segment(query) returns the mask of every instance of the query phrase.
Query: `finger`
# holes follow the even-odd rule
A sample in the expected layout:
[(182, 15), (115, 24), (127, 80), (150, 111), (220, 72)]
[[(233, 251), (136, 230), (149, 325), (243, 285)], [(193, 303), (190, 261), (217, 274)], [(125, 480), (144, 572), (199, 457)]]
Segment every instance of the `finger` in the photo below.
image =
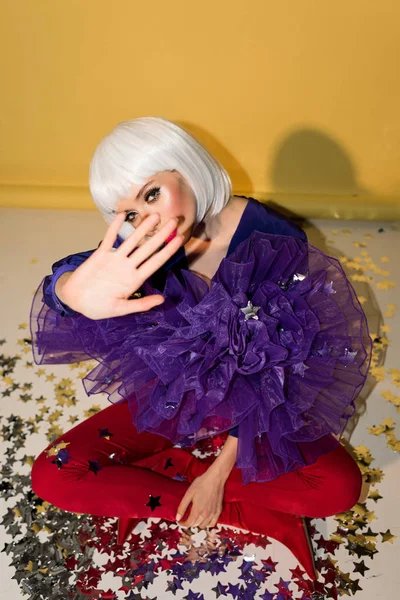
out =
[(188, 491), (190, 490), (187, 490), (187, 491), (182, 498), (177, 510), (176, 515), (176, 519), (178, 520), (184, 516), (187, 509), (189, 505), (192, 500), (193, 494)]
[(153, 254), (158, 250), (173, 231), (177, 228), (178, 222), (178, 218), (173, 218), (164, 225), (159, 232), (149, 239), (145, 241), (145, 243), (139, 246), (135, 251), (131, 258), (134, 265), (137, 266), (141, 264), (144, 260)]
[(208, 518), (209, 519), (204, 520), (200, 527), (204, 528), (209, 527), (215, 527), (215, 526), (218, 522), (219, 515), (221, 514), (222, 510), (223, 509), (221, 509), (218, 514), (215, 514)]
[(141, 298), (129, 300), (125, 300), (121, 299), (115, 305), (115, 312), (114, 316), (124, 316), (129, 314), (133, 314), (139, 312), (145, 312), (151, 310), (151, 309), (164, 303), (165, 299), (162, 295), (155, 294)]
[(184, 521), (178, 519), (179, 524), (185, 527), (192, 527), (194, 518), (196, 515), (195, 509), (192, 504), (190, 511), (188, 507), (180, 513), (183, 517), (186, 513), (188, 510), (189, 514), (187, 517)]
[(176, 253), (178, 249), (181, 245), (184, 238), (182, 235), (179, 235), (174, 238), (163, 248), (160, 251), (156, 252), (137, 269), (137, 272), (144, 281), (146, 280), (163, 265), (164, 265), (171, 256)]
[[(180, 521), (179, 524), (185, 527), (194, 527), (196, 522), (199, 518), (199, 515), (194, 508), (193, 506), (192, 509), (188, 518), (184, 522)], [(199, 520), (202, 520), (201, 516)]]
[(205, 523), (208, 522), (209, 517), (204, 517), (204, 515), (200, 515), (195, 521), (193, 525), (193, 526), (203, 528)]
[(115, 242), (120, 229), (124, 221), (125, 217), (125, 213), (120, 213), (116, 215), (116, 216), (109, 226), (104, 237), (104, 238), (99, 246), (101, 248), (104, 250), (110, 251), (113, 246)]
[(138, 244), (146, 234), (150, 232), (159, 222), (161, 217), (160, 217), (159, 213), (155, 213), (145, 218), (140, 224), (124, 241), (117, 250), (117, 253), (127, 256), (138, 246)]
[(214, 519), (207, 523), (206, 526), (206, 527), (211, 529), (215, 527), (217, 525), (218, 521), (218, 519), (215, 519), (214, 517)]

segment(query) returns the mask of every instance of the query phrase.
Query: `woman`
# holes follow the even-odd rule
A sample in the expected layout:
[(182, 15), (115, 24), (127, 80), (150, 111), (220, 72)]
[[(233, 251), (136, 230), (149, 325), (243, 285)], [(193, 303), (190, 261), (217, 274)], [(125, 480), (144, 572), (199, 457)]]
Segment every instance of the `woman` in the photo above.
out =
[[(35, 363), (67, 363), (94, 358), (100, 362), (83, 380), (87, 394), (105, 392), (112, 404), (63, 435), (39, 455), (32, 469), (32, 488), (42, 498), (68, 511), (119, 517), (119, 541), (126, 539), (136, 518), (153, 516), (178, 521), (183, 526), (214, 527), (218, 522), (269, 535), (288, 546), (312, 578), (317, 577), (304, 517), (323, 517), (350, 509), (359, 499), (362, 480), (358, 466), (338, 441), (354, 408), (354, 400), (365, 380), (371, 356), (371, 344), (365, 315), (338, 262), (307, 243), (306, 235), (300, 228), (255, 199), (233, 196), (228, 174), (197, 140), (177, 125), (160, 117), (145, 117), (118, 124), (97, 146), (90, 167), (90, 190), (109, 227), (98, 248), (58, 260), (38, 288), (31, 311), (31, 329)], [(224, 446), (217, 457), (199, 458), (192, 453), (204, 440), (218, 436)]]

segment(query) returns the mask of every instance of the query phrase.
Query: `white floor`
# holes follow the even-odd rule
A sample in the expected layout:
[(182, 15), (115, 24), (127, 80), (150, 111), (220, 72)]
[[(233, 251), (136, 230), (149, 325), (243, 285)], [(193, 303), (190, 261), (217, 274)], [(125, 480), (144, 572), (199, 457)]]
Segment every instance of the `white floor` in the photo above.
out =
[[(75, 583), (79, 573), (97, 574), (99, 581), (93, 586), (99, 598), (135, 598), (120, 573), (109, 561), (108, 545), (86, 557), (78, 550), (63, 554), (46, 528), (46, 521), (58, 522), (65, 538), (72, 539), (75, 526), (82, 529), (84, 517), (60, 512), (56, 517), (47, 504), (35, 505), (34, 498), (29, 496), (29, 473), (33, 458), (49, 443), (51, 434), (60, 434), (94, 410), (107, 406), (107, 398), (100, 396), (86, 397), (80, 380), (88, 365), (61, 365), (38, 367), (33, 363), (29, 342), (29, 311), (33, 294), (43, 277), (50, 272), (52, 263), (68, 254), (97, 247), (105, 228), (102, 218), (95, 212), (23, 210), (2, 209), (0, 222), (2, 299), (0, 384), (2, 492), (0, 506), (3, 525), (0, 529), (1, 599), (34, 598), (81, 598)], [(348, 523), (357, 525), (345, 535), (343, 522), (332, 518), (313, 521), (317, 531), (312, 538), (316, 548), (321, 534), (326, 541), (341, 527), (333, 539), (342, 542), (333, 555), (319, 548), (316, 554), (326, 561), (317, 590), (321, 598), (356, 594), (359, 600), (394, 598), (400, 581), (398, 562), (400, 528), (399, 442), (400, 428), (396, 423), (400, 406), (400, 365), (396, 349), (400, 348), (399, 296), (400, 268), (400, 228), (398, 223), (367, 222), (314, 221), (307, 229), (310, 242), (341, 261), (363, 304), (372, 334), (377, 338), (372, 368), (361, 398), (359, 420), (349, 428), (346, 436), (351, 446), (357, 449), (373, 481), (365, 504), (348, 516)], [(273, 540), (266, 548), (250, 544), (241, 549), (222, 572), (202, 572), (197, 568), (190, 574), (173, 576), (163, 562), (154, 568), (158, 571), (141, 594), (141, 598), (213, 599), (221, 593), (236, 599), (233, 586), (238, 584), (248, 591), (239, 597), (283, 600), (288, 597), (301, 598), (303, 594), (291, 572), (297, 564), (287, 549)], [(160, 523), (160, 530), (170, 530), (170, 539), (160, 556), (172, 558), (177, 549), (170, 551), (175, 526), (154, 518), (138, 526), (143, 528), (143, 542), (151, 538), (146, 525)], [(256, 581), (257, 569), (267, 576), (256, 592), (251, 592), (251, 581)], [(279, 596), (278, 583), (281, 577), (290, 591)], [(172, 579), (179, 584), (176, 593), (165, 590)], [(265, 562), (270, 557), (278, 564), (271, 574)], [(194, 544), (200, 546), (205, 532), (192, 535)], [(327, 569), (329, 555), (336, 563), (336, 580), (331, 578), (334, 563)], [(109, 519), (105, 526), (115, 532), (115, 522)], [(349, 542), (360, 553), (359, 557), (349, 549)], [(180, 550), (185, 558), (185, 546), (179, 545)], [(133, 550), (126, 544), (126, 556)], [(82, 562), (76, 565), (71, 555)]]

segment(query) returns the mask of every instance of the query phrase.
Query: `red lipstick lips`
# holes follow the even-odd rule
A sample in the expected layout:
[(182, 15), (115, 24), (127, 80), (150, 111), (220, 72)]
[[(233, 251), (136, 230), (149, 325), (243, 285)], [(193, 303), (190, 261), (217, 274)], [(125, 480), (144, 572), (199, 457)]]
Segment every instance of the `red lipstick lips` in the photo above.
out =
[(175, 229), (165, 241), (165, 243), (167, 243), (173, 239), (176, 235), (177, 233), (177, 229)]

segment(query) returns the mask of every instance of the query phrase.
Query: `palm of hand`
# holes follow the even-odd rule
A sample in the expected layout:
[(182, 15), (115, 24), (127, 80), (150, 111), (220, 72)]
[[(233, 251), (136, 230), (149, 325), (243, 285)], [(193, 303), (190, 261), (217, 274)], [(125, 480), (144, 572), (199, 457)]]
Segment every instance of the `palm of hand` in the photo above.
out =
[(91, 319), (100, 319), (126, 315), (131, 313), (147, 311), (164, 302), (163, 295), (155, 294), (132, 300), (128, 299), (135, 291), (175, 253), (183, 241), (183, 236), (177, 235), (159, 251), (176, 224), (176, 219), (172, 219), (156, 234), (142, 245), (138, 244), (158, 221), (154, 215), (145, 219), (137, 229), (117, 248), (113, 247), (124, 216), (119, 214), (109, 227), (101, 244), (70, 276), (63, 286), (63, 298), (66, 304), (76, 311)]

